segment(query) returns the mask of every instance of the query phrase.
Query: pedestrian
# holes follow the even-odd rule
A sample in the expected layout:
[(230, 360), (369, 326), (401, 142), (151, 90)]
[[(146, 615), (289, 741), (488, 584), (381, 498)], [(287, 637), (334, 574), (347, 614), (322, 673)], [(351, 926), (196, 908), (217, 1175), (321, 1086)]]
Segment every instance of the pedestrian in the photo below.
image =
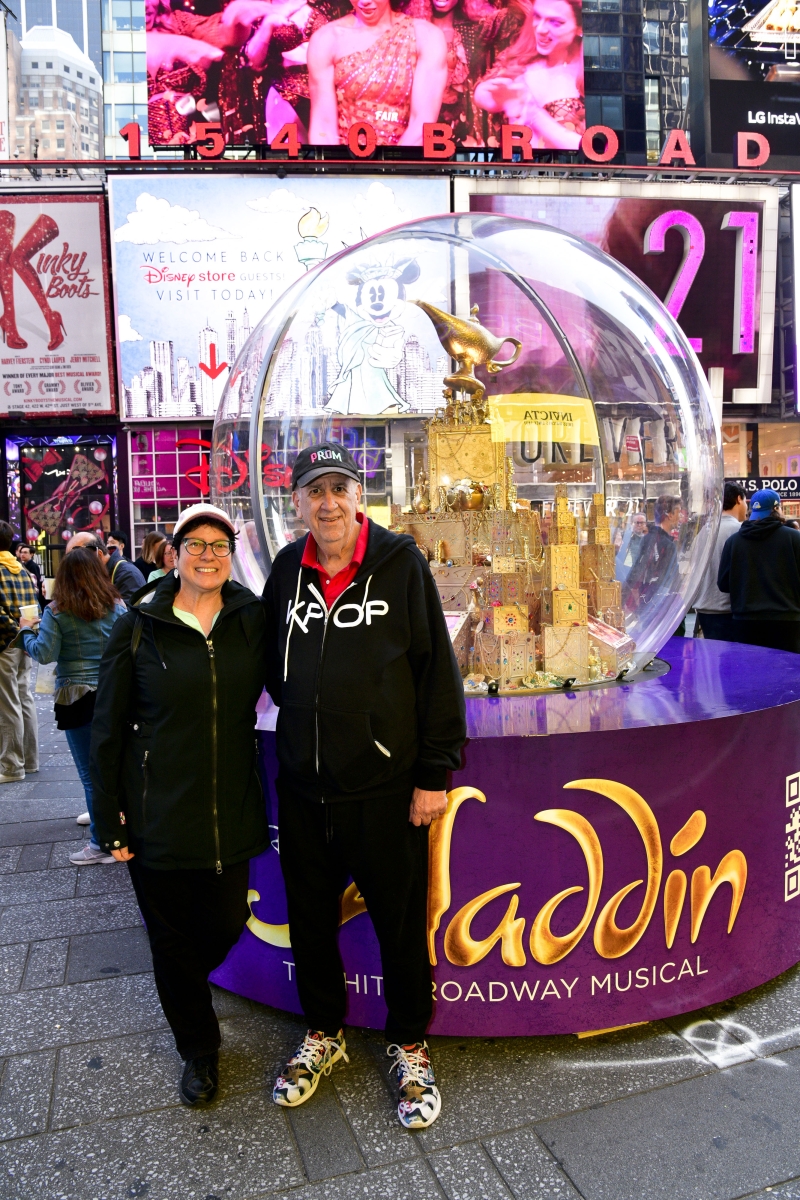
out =
[(42, 575), (40, 566), (34, 559), (30, 546), (24, 542), (20, 542), (17, 546), (15, 553), (18, 560), (32, 576), (40, 608), (44, 609), (46, 602), (43, 587)]
[(629, 571), (624, 587), (626, 607), (630, 608), (634, 604), (647, 603), (657, 594), (678, 585), (678, 569), (676, 535), (681, 522), (681, 502), (676, 496), (662, 495), (657, 498), (654, 507), (654, 521), (641, 541), (637, 557)]
[(704, 573), (700, 588), (694, 603), (698, 621), (704, 637), (711, 640), (736, 641), (731, 610), (731, 601), (728, 593), (720, 591), (717, 580), (723, 548), (728, 538), (737, 533), (747, 514), (747, 506), (744, 489), (737, 484), (725, 483), (723, 497), (723, 510), (713, 550)]
[(648, 532), (648, 525), (645, 513), (634, 513), (630, 518), (624, 534), (620, 531), (618, 546), (615, 542), (616, 566), (616, 576), (620, 581), (624, 582), (638, 558), (642, 548), (642, 544)]
[(159, 580), (150, 602), (125, 614), (116, 625), (101, 665), (91, 749), (95, 823), (99, 845), (127, 864), (150, 941), (158, 995), (184, 1065), (178, 1093), (187, 1106), (211, 1102), (217, 1090), (220, 1032), (207, 979), (238, 940), (249, 914), (247, 899), (249, 860), (270, 845), (267, 816), (254, 753), (256, 706), (266, 681), (266, 625), (263, 604), (251, 591), (230, 579), (236, 531), (224, 511), (203, 503), (186, 508), (174, 526), (179, 551), (176, 571)]
[(105, 567), (113, 585), (119, 593), (125, 603), (129, 608), (135, 595), (145, 583), (145, 579), (134, 565), (122, 557), (116, 546), (109, 551), (103, 545), (99, 532), (82, 531), (71, 538), (67, 543), (66, 551), (70, 552), (77, 547), (85, 546), (95, 550)]
[(163, 539), (156, 548), (154, 561), (155, 569), (150, 571), (147, 577), (147, 583), (152, 582), (162, 577), (176, 567), (177, 558), (172, 537)]
[(92, 784), (89, 769), (89, 751), (100, 661), (115, 622), (127, 610), (96, 554), (89, 548), (78, 548), (63, 556), (56, 575), (52, 602), (45, 610), (36, 632), (34, 621), (22, 619), (20, 641), (26, 653), (39, 664), (56, 663), (54, 709), (57, 727), (64, 732), (84, 790), (89, 818), (89, 843), (69, 857), (74, 865), (91, 865), (116, 861), (98, 842), (93, 817)]
[(0, 784), (23, 781), (27, 773), (36, 773), (39, 768), (38, 723), (32, 687), (31, 662), (22, 649), (11, 645), (19, 630), (20, 607), (34, 606), (38, 612), (38, 604), (32, 576), (9, 550), (15, 535), (9, 523), (0, 520)]
[(734, 633), (736, 642), (800, 653), (800, 532), (785, 526), (780, 511), (780, 497), (776, 491), (766, 488), (752, 495), (750, 516), (724, 544), (718, 575), (718, 588), (730, 596)]
[(143, 541), (140, 556), (133, 562), (146, 581), (150, 572), (153, 568), (155, 552), (160, 543), (166, 540), (165, 534), (159, 531), (155, 531), (146, 535)]
[(122, 557), (127, 557), (127, 553), (128, 535), (123, 531), (119, 529), (112, 529), (106, 537), (106, 545), (109, 550), (117, 549)]
[(300, 451), (292, 472), (292, 501), (310, 532), (277, 554), (264, 593), (270, 652), (268, 691), (280, 709), (277, 732), (280, 858), (286, 889), (291, 942), (300, 1002), (309, 1028), (300, 1046), (274, 1082), (273, 1100), (290, 1108), (307, 1101), (334, 1062), (347, 1056), (342, 1026), (346, 1009), (346, 987), (337, 942), (340, 897), (350, 874), (365, 901), (380, 945), (387, 1008), (386, 1035), (399, 1089), (398, 1119), (409, 1129), (425, 1128), (439, 1116), (441, 1103), (425, 1037), (432, 1013), (432, 982), (427, 947), (427, 848), (430, 822), (445, 812), (447, 771), (458, 769), (465, 736), (464, 689), (429, 565), (411, 537), (389, 532), (359, 512), (362, 493), (359, 471), (350, 453), (339, 444), (323, 443)]

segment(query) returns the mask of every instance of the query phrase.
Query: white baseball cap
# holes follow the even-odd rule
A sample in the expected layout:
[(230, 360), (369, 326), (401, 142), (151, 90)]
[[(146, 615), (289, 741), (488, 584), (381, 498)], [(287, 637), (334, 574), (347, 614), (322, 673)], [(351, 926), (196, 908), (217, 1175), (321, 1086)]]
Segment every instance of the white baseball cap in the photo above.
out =
[(208, 503), (198, 503), (188, 507), (182, 511), (173, 529), (173, 538), (177, 544), (181, 530), (189, 523), (202, 518), (219, 523), (229, 529), (232, 536), (236, 537), (236, 531), (232, 520), (224, 510)]

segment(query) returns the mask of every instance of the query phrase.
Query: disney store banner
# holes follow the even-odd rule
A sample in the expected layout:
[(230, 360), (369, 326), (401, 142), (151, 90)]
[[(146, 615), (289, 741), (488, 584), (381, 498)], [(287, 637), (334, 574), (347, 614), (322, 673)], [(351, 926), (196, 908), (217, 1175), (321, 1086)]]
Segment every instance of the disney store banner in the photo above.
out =
[(115, 410), (111, 366), (111, 336), (105, 224), (102, 196), (45, 196), (36, 194), (2, 199), (0, 206), (0, 338), (0, 417), (113, 414)]
[(277, 298), (309, 269), (348, 246), (400, 223), (450, 211), (449, 181), (438, 178), (300, 178), (289, 181), (262, 177), (186, 178), (152, 175), (142, 179), (111, 177), (109, 191), (121, 416), (124, 420), (141, 421), (213, 418), (234, 362), (250, 334)]

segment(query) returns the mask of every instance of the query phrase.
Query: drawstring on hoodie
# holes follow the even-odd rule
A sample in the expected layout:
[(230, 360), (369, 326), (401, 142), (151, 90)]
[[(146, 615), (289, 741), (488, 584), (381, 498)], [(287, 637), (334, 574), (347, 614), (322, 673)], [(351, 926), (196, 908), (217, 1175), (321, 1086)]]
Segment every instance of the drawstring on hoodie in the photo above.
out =
[(283, 680), (286, 682), (288, 673), (288, 661), (290, 640), (299, 601), (300, 590), (302, 577), (302, 565), (298, 573), (296, 593), (294, 604), (291, 611), (291, 615), (289, 623), (289, 629), (286, 643)]

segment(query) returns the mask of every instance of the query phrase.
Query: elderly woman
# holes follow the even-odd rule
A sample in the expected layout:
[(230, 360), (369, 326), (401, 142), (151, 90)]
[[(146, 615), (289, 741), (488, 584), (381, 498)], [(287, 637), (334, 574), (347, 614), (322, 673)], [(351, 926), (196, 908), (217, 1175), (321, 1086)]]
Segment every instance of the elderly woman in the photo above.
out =
[(260, 599), (230, 578), (236, 531), (225, 513), (209, 504), (197, 504), (182, 512), (172, 535), (178, 552), (177, 569), (160, 580), (148, 604), (136, 606), (118, 621), (101, 664), (91, 749), (95, 827), (100, 845), (128, 867), (150, 940), (158, 995), (184, 1064), (179, 1097), (189, 1106), (211, 1101), (217, 1090), (220, 1032), (207, 979), (237, 941), (247, 918), (248, 861), (269, 845), (268, 826), (255, 758), (256, 703), (265, 683), (265, 620)]

